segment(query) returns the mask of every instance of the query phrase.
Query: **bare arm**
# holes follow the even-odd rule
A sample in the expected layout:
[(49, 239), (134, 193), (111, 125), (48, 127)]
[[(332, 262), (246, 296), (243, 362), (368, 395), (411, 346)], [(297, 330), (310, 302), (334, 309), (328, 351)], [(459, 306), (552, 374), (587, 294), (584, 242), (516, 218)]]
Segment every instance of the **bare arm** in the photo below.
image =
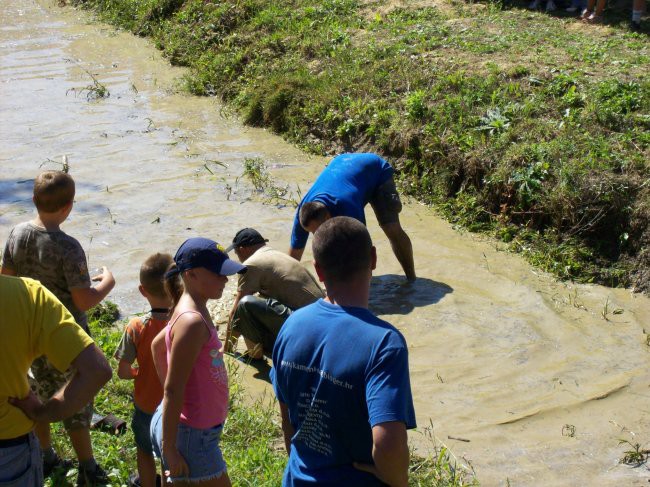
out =
[(167, 374), (167, 363), (166, 356), (167, 350), (165, 341), (166, 327), (153, 339), (151, 346), (152, 356), (154, 364), (160, 383), (164, 386)]
[(290, 422), (288, 408), (286, 404), (279, 402), (281, 415), (282, 427), (283, 434), (284, 438), (285, 447), (287, 454), (290, 454), (291, 439), (295, 435), (295, 431), (293, 427)]
[(132, 367), (132, 364), (125, 360), (119, 360), (117, 374), (120, 379), (133, 380), (138, 374), (138, 369)]
[(302, 257), (304, 252), (304, 248), (300, 249), (295, 249), (297, 248), (290, 247), (289, 252), (288, 254), (295, 259), (299, 261), (300, 261)]
[(407, 441), (406, 426), (403, 422), (387, 422), (376, 425), (372, 428), (373, 442), (373, 447), (372, 456), (374, 464), (372, 465), (355, 463), (354, 466), (359, 469), (373, 474), (383, 482), (392, 487), (408, 487), (408, 481), (409, 453)]
[(238, 291), (230, 313), (226, 330), (226, 334), (224, 346), (224, 352), (230, 353), (233, 349), (234, 343), (232, 342), (233, 338), (239, 338), (237, 337), (232, 336), (232, 332), (231, 330), (233, 317), (241, 299), (245, 296), (251, 294), (242, 291)]
[(163, 433), (162, 445), (163, 455), (169, 467), (171, 476), (180, 476), (185, 473), (189, 473), (187, 464), (178, 451), (176, 444), (178, 425), (182, 409), (185, 386), (202, 347), (209, 337), (209, 333), (203, 321), (194, 314), (189, 314), (178, 319), (173, 329), (170, 358), (164, 388), (162, 425)]
[(115, 281), (112, 273), (105, 267), (103, 267), (103, 271), (101, 275), (92, 278), (99, 283), (96, 286), (87, 288), (71, 288), (70, 290), (73, 303), (80, 311), (86, 311), (101, 302), (113, 288), (115, 284)]
[(73, 360), (71, 365), (75, 368), (75, 373), (72, 379), (49, 400), (42, 404), (32, 392), (24, 399), (10, 399), (11, 404), (19, 408), (34, 421), (43, 422), (55, 422), (69, 417), (89, 403), (101, 388), (112, 377), (112, 372), (107, 360), (96, 345), (92, 344), (87, 347)]
[(10, 268), (6, 266), (2, 266), (2, 267), (0, 270), (0, 274), (12, 276), (17, 276), (17, 272), (15, 270)]

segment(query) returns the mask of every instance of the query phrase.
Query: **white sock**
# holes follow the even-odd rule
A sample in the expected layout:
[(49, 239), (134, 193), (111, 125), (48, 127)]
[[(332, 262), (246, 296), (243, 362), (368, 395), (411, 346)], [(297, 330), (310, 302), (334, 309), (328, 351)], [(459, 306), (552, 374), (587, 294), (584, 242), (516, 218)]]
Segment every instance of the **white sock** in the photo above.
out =
[(632, 13), (632, 22), (636, 23), (640, 23), (641, 19), (641, 14), (643, 13), (639, 10), (633, 10)]

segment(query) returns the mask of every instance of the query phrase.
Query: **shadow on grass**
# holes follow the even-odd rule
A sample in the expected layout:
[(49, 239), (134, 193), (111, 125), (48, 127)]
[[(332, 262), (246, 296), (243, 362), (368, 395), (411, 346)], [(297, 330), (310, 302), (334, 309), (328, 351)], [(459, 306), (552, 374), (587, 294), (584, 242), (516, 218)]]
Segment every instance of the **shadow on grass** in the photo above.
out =
[(371, 281), (369, 307), (372, 312), (377, 315), (392, 314), (404, 315), (410, 313), (414, 308), (427, 306), (437, 303), (447, 294), (453, 292), (453, 288), (446, 284), (420, 277), (413, 283), (406, 282), (403, 276), (390, 274), (373, 277)]

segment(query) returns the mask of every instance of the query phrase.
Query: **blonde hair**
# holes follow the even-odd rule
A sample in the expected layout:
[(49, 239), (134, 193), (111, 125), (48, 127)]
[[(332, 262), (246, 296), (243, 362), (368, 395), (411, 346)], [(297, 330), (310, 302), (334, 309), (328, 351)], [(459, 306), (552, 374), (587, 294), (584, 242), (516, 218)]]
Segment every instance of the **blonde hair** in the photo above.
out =
[(67, 173), (60, 171), (45, 171), (36, 177), (33, 190), (34, 202), (37, 210), (47, 213), (54, 213), (73, 201), (75, 194), (75, 184), (73, 178)]

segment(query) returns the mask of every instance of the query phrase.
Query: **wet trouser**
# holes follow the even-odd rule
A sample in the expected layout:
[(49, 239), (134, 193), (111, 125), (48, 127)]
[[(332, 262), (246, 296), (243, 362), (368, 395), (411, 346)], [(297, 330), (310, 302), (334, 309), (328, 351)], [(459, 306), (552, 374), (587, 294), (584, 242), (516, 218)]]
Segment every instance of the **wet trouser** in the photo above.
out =
[(33, 432), (31, 432), (20, 437), (8, 440), (0, 440), (0, 486), (25, 487), (41, 487), (43, 483), (42, 461), (40, 447), (37, 439)]
[(283, 324), (293, 311), (278, 301), (270, 298), (266, 299), (251, 295), (246, 295), (239, 302), (233, 318), (232, 327), (232, 331), (239, 333), (252, 342), (262, 345), (265, 356), (271, 356), (274, 344), (280, 330)]

